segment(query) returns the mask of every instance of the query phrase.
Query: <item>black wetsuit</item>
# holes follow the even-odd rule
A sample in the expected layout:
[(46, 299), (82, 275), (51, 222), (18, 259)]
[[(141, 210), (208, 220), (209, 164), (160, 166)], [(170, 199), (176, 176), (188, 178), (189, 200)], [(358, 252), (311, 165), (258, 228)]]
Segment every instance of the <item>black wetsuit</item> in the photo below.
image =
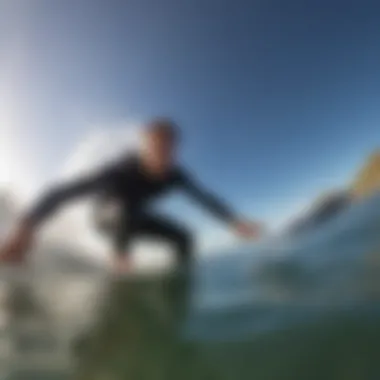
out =
[(34, 224), (39, 224), (58, 209), (63, 203), (91, 193), (98, 195), (103, 199), (115, 199), (120, 205), (121, 211), (121, 218), (117, 226), (113, 231), (112, 236), (115, 252), (120, 255), (126, 250), (131, 239), (137, 236), (146, 235), (165, 239), (176, 245), (180, 260), (186, 263), (192, 256), (192, 237), (187, 231), (168, 219), (149, 211), (149, 206), (153, 200), (173, 189), (178, 188), (183, 190), (198, 201), (218, 218), (224, 221), (229, 221), (233, 218), (233, 214), (222, 202), (206, 191), (200, 188), (182, 168), (175, 167), (162, 179), (156, 179), (146, 173), (138, 157), (134, 157), (124, 158), (115, 163), (111, 164), (88, 177), (50, 190), (45, 194), (27, 216), (27, 220)]

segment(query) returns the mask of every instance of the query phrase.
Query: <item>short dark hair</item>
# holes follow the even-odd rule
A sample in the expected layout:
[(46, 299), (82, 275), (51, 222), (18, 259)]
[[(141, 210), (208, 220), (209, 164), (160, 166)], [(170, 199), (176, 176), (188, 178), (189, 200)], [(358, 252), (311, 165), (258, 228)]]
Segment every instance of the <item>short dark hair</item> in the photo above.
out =
[(179, 139), (179, 129), (178, 124), (169, 118), (163, 117), (157, 117), (148, 122), (146, 129), (148, 133), (157, 133), (163, 136), (168, 138), (174, 142), (177, 142)]

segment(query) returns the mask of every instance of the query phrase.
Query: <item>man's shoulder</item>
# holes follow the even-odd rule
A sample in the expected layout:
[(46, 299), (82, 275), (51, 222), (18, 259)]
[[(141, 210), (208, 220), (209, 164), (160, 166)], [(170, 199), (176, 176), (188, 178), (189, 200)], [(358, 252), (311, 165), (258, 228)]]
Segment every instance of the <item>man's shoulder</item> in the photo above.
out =
[(121, 167), (125, 169), (130, 167), (134, 167), (138, 165), (139, 159), (137, 153), (127, 153), (127, 154), (120, 155), (116, 161), (116, 164)]
[(103, 164), (102, 171), (105, 172), (116, 175), (120, 174), (124, 174), (130, 170), (137, 166), (138, 159), (136, 155), (131, 153), (121, 155)]

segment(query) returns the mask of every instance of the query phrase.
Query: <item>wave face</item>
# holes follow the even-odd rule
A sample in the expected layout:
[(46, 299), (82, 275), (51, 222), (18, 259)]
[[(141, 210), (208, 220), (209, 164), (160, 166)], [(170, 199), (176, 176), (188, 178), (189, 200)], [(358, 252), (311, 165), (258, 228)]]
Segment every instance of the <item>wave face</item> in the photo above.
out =
[(258, 247), (247, 245), (197, 264), (190, 278), (180, 275), (118, 280), (109, 278), (99, 269), (72, 270), (68, 267), (63, 271), (49, 267), (26, 272), (0, 273), (0, 346), (1, 376), (13, 378), (64, 379), (123, 379), (127, 378), (158, 379), (314, 379), (370, 380), (380, 378), (380, 365), (378, 359), (380, 332), (378, 320), (380, 315), (380, 195), (352, 206), (331, 221), (297, 236), (281, 236)]

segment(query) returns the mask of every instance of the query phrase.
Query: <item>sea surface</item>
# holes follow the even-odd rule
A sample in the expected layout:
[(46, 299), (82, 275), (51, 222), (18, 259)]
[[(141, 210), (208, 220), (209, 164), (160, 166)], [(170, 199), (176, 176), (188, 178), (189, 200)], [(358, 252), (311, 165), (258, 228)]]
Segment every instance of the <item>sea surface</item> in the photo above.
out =
[(247, 244), (198, 261), (190, 274), (166, 274), (119, 279), (112, 278), (106, 274), (43, 273), (37, 268), (16, 271), (9, 269), (0, 271), (0, 379), (31, 380), (57, 379), (120, 380), (220, 379), (291, 380), (379, 380), (380, 374), (380, 194), (354, 205), (329, 222), (298, 235), (279, 235), (257, 245)]

